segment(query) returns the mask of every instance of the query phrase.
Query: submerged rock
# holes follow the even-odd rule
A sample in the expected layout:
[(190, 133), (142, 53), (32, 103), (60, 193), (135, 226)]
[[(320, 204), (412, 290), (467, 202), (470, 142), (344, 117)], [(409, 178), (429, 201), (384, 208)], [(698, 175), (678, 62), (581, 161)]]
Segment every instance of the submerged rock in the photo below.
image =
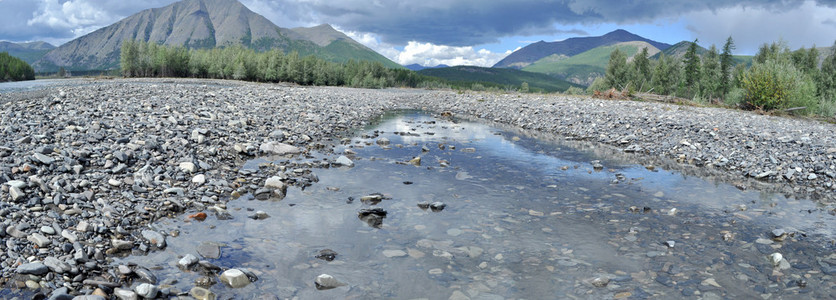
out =
[(229, 286), (233, 288), (241, 288), (246, 286), (251, 282), (245, 273), (238, 269), (230, 269), (223, 272), (220, 276), (220, 281)]

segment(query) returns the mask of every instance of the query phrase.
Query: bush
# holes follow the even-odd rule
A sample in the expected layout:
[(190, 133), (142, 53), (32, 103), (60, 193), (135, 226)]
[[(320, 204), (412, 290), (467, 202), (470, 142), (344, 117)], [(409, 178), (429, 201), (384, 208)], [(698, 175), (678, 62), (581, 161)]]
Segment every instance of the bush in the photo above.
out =
[(727, 105), (736, 107), (744, 104), (746, 91), (741, 88), (732, 88), (727, 94), (724, 100), (725, 104)]
[(741, 87), (745, 92), (745, 103), (744, 107), (752, 109), (775, 110), (796, 107), (807, 107), (801, 113), (808, 113), (816, 110), (817, 102), (815, 85), (811, 78), (796, 68), (789, 59), (781, 58), (768, 59), (763, 63), (756, 63), (744, 74), (741, 83)]
[(586, 90), (587, 94), (592, 94), (596, 91), (600, 91), (602, 92), (607, 90), (611, 88), (610, 87), (607, 83), (605, 79), (602, 77), (597, 77), (593, 82)]
[(564, 93), (564, 94), (569, 95), (582, 95), (586, 92), (584, 90), (578, 87), (572, 86), (571, 85)]

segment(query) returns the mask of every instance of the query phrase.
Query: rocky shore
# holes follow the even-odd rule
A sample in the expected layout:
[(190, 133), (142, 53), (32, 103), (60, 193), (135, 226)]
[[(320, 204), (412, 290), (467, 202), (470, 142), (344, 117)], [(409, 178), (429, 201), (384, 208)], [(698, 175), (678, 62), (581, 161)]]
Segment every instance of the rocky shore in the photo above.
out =
[[(2, 108), (0, 156), (0, 228), (0, 267), (2, 288), (35, 291), (52, 299), (71, 299), (70, 294), (125, 298), (177, 294), (159, 287), (152, 273), (143, 266), (111, 264), (113, 257), (164, 249), (166, 237), (178, 234), (154, 229), (153, 221), (168, 217), (181, 217), (184, 211), (201, 211), (223, 217), (227, 202), (244, 193), (267, 197), (283, 197), (286, 186), (306, 186), (318, 181), (310, 169), (337, 163), (337, 156), (314, 164), (277, 166), (277, 176), (266, 178), (238, 170), (245, 161), (256, 156), (290, 156), (316, 152), (329, 153), (342, 135), (389, 110), (413, 108), (450, 113), (458, 117), (475, 118), (578, 139), (600, 142), (630, 153), (677, 160), (683, 168), (693, 167), (750, 183), (740, 185), (776, 189), (790, 196), (815, 198), (832, 209), (836, 177), (836, 126), (814, 121), (765, 116), (746, 112), (655, 103), (598, 100), (546, 95), (459, 93), (445, 91), (385, 90), (304, 87), (221, 81), (139, 79), (135, 80), (109, 80), (0, 95)], [(194, 258), (189, 263), (210, 270), (214, 267)], [(132, 282), (147, 282), (129, 290)], [(256, 280), (244, 271), (245, 279)]]

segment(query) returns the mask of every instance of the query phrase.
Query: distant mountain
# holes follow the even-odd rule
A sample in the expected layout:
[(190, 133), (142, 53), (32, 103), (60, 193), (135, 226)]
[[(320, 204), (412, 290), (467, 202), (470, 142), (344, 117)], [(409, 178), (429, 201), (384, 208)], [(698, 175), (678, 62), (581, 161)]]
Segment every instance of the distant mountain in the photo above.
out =
[(552, 55), (539, 60), (522, 69), (526, 71), (546, 74), (563, 79), (576, 84), (585, 85), (591, 84), (594, 79), (604, 75), (611, 54), (616, 48), (623, 52), (630, 60), (644, 48), (648, 48), (648, 54), (653, 55), (661, 51), (647, 42), (635, 41), (597, 47), (579, 54), (569, 57), (562, 55)]
[(288, 29), (277, 26), (264, 17), (251, 11), (237, 0), (184, 0), (164, 7), (145, 10), (121, 20), (113, 24), (71, 41), (49, 52), (33, 66), (39, 71), (56, 70), (60, 65), (72, 70), (98, 70), (118, 68), (120, 47), (124, 40), (138, 40), (155, 42), (166, 45), (183, 46), (190, 48), (208, 48), (240, 45), (260, 51), (276, 48), (289, 52), (297, 51), (302, 55), (316, 55), (329, 60), (341, 62), (349, 59), (378, 61), (389, 67), (400, 67), (399, 65), (326, 25), (309, 28)]
[(430, 67), (426, 67), (419, 64), (412, 64), (405, 66), (408, 69), (414, 71), (418, 71), (426, 69), (439, 68), (446, 68), (450, 66), (444, 64), (440, 64), (435, 66)]
[(454, 82), (461, 83), (469, 82), (478, 83), (485, 83), (503, 86), (511, 86), (515, 88), (519, 88), (523, 82), (528, 83), (530, 89), (534, 91), (543, 91), (547, 92), (564, 91), (572, 86), (580, 86), (543, 74), (535, 73), (512, 69), (502, 68), (489, 68), (470, 66), (454, 66), (456, 67), (436, 68), (429, 68), (418, 71), (419, 74), (429, 76), (441, 78)]
[(602, 36), (592, 37), (584, 37), (570, 38), (562, 41), (554, 42), (546, 42), (542, 41), (528, 45), (510, 54), (493, 66), (501, 68), (513, 68), (520, 69), (543, 58), (553, 55), (573, 56), (597, 47), (615, 44), (620, 42), (641, 41), (649, 43), (658, 49), (663, 50), (671, 46), (671, 45), (647, 39), (624, 30), (619, 29), (606, 34)]
[[(663, 54), (668, 57), (683, 58), (689, 47), (692, 42), (690, 41), (681, 41), (662, 51), (651, 56), (651, 59), (658, 59)], [(733, 55), (733, 61), (737, 64), (741, 64), (751, 65), (752, 63), (753, 56), (743, 55)], [(705, 55), (709, 50), (701, 46), (697, 45), (697, 54), (701, 57)]]
[(32, 64), (44, 56), (48, 52), (56, 47), (46, 42), (41, 41), (24, 43), (17, 43), (2, 41), (0, 41), (0, 52), (8, 52), (12, 56), (16, 57), (30, 64)]

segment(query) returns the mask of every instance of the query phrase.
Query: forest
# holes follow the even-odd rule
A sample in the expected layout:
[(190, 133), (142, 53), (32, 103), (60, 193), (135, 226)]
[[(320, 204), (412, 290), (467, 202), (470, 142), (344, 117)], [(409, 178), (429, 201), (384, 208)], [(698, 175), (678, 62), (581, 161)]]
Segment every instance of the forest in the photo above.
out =
[(0, 52), (0, 82), (7, 81), (35, 80), (35, 73), (32, 67), (24, 61), (10, 55), (6, 52)]
[(730, 36), (720, 52), (713, 44), (708, 52), (702, 56), (697, 55), (697, 41), (693, 42), (682, 58), (667, 57), (663, 55), (657, 60), (649, 60), (646, 48), (629, 61), (625, 55), (617, 50), (611, 53), (605, 76), (597, 79), (588, 87), (588, 92), (603, 91), (613, 88), (617, 90), (675, 96), (705, 103), (725, 105), (744, 109), (768, 111), (791, 111), (798, 114), (833, 117), (836, 112), (836, 54), (830, 52), (820, 65), (820, 54), (816, 47), (792, 51), (782, 42), (763, 44), (753, 59), (751, 66), (733, 63), (732, 54), (734, 42)]

